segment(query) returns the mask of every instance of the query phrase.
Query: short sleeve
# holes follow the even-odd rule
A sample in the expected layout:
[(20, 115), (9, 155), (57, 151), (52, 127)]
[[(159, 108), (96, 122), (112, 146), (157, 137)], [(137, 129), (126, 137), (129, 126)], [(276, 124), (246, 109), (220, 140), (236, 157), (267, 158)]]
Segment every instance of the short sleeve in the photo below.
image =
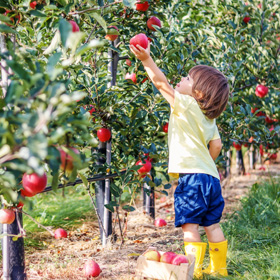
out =
[(220, 139), (220, 135), (216, 124), (215, 127), (215, 131), (213, 136), (211, 140), (213, 140)]
[(171, 107), (172, 110), (174, 114), (182, 113), (187, 110), (190, 104), (194, 101), (193, 97), (192, 97), (189, 95), (180, 94), (179, 92), (175, 90), (174, 93), (174, 107)]

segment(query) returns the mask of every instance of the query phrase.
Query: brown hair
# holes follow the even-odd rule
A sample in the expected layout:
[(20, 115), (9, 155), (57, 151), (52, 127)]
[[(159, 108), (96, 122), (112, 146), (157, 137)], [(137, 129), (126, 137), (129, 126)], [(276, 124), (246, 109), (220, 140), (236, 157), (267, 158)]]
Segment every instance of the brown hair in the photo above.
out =
[(221, 72), (214, 68), (209, 66), (203, 65), (197, 65), (190, 69), (189, 74), (194, 81), (192, 89), (193, 95), (200, 107), (203, 112), (209, 119), (213, 119), (218, 117), (224, 110), (227, 104), (229, 95), (229, 87), (228, 82), (225, 76)]

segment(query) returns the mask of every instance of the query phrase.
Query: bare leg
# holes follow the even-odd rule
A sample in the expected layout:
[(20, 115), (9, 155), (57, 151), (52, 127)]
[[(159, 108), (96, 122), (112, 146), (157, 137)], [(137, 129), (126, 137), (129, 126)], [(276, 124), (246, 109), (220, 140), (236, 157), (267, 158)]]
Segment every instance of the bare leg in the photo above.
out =
[(219, 224), (218, 223), (207, 227), (204, 227), (207, 237), (209, 242), (216, 243), (221, 242), (226, 240), (222, 231)]
[(198, 224), (194, 224), (188, 223), (183, 225), (182, 224), (182, 229), (184, 233), (184, 241), (187, 242), (201, 242), (201, 240), (200, 235), (198, 231), (199, 226)]

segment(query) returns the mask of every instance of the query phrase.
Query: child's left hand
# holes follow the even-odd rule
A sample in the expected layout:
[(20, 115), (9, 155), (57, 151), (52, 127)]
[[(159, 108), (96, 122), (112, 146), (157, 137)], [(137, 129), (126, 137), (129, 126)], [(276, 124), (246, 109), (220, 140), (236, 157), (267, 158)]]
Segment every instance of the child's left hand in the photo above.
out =
[(150, 58), (150, 42), (148, 42), (148, 47), (145, 49), (139, 45), (137, 45), (137, 49), (134, 45), (130, 45), (130, 49), (135, 56), (140, 60), (143, 62), (144, 61)]

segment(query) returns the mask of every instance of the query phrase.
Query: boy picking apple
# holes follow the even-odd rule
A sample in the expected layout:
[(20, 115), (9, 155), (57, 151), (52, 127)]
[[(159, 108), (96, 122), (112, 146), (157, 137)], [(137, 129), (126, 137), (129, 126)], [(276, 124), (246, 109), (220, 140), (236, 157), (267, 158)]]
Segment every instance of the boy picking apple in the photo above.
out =
[[(150, 43), (146, 49), (139, 45), (135, 46), (130, 45), (131, 50), (137, 58), (141, 60), (144, 67), (154, 85), (169, 103), (171, 107), (171, 112), (169, 120), (168, 136), (169, 156), (168, 173), (174, 173), (179, 174), (178, 185), (174, 194), (175, 222), (175, 227), (182, 227), (184, 235), (185, 254), (191, 253), (196, 255), (195, 270), (195, 277), (203, 277), (201, 273), (227, 275), (226, 261), (227, 243), (219, 224), (224, 206), (224, 200), (222, 196), (219, 174), (214, 161), (221, 151), (222, 145), (215, 119), (223, 112), (228, 102), (229, 90), (228, 82), (224, 75), (216, 69), (205, 65), (198, 65), (190, 69), (188, 76), (181, 79), (174, 89), (168, 82), (166, 77), (157, 66), (150, 55)], [(204, 227), (209, 243), (210, 264), (208, 268), (202, 271), (202, 266), (206, 249), (207, 243), (201, 241), (198, 229), (199, 225)]]

